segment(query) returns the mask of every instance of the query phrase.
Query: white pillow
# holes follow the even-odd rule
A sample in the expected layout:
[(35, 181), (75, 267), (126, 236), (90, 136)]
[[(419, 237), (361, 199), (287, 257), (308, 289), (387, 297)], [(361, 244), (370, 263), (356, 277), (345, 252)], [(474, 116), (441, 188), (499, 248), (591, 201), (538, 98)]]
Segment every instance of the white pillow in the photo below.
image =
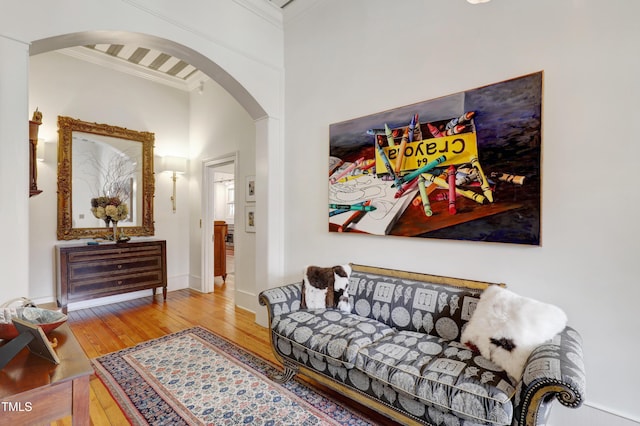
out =
[(479, 350), (481, 355), (501, 367), (513, 378), (518, 381), (521, 379), (524, 367), (532, 351), (541, 344), (551, 339), (565, 328), (567, 321), (567, 315), (558, 307), (518, 295), (497, 285), (492, 285), (483, 292), (472, 316), (461, 336), (461, 343), (474, 345)]

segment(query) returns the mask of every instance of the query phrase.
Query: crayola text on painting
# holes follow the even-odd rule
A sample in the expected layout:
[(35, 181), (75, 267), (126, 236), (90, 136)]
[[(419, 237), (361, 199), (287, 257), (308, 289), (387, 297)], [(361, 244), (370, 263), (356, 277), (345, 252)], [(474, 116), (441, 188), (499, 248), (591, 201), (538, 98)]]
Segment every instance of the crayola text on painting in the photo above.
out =
[[(402, 173), (415, 170), (444, 155), (447, 160), (438, 166), (458, 165), (471, 162), (472, 157), (478, 158), (478, 153), (475, 127), (472, 120), (471, 127), (472, 131), (444, 137), (436, 137), (407, 143), (404, 147), (404, 158), (400, 171)], [(386, 146), (382, 149), (393, 165), (400, 153), (401, 145)], [(378, 151), (376, 153), (376, 174), (381, 175), (389, 172), (388, 171)]]

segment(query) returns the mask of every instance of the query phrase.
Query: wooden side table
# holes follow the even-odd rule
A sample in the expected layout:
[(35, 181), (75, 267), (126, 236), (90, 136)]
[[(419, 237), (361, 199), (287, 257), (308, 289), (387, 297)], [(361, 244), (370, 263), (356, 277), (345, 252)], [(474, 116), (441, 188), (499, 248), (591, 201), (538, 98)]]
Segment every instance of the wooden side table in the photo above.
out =
[(90, 425), (89, 413), (90, 397), (89, 382), (90, 376), (94, 371), (88, 359), (66, 323), (47, 335), (50, 341), (57, 338), (58, 345), (55, 349), (61, 363), (56, 365), (31, 353), (26, 347), (0, 371), (0, 416), (3, 424), (17, 424), (24, 425), (49, 423), (58, 419), (71, 415), (73, 425)]

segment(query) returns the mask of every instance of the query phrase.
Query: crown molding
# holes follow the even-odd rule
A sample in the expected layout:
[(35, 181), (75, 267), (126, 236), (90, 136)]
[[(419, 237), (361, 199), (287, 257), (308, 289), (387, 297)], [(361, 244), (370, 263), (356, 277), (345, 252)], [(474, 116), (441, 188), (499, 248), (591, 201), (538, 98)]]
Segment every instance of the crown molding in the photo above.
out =
[(283, 27), (283, 18), (282, 9), (277, 5), (270, 1), (258, 0), (232, 0), (237, 4), (252, 12), (261, 18), (280, 29)]

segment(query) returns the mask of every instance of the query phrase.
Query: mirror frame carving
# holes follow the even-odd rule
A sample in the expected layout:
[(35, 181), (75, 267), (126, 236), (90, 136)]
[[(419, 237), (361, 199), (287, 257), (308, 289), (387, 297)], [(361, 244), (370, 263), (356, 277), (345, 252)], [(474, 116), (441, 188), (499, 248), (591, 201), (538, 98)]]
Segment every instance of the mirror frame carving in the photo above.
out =
[[(153, 153), (155, 137), (154, 133), (136, 131), (121, 127), (105, 124), (91, 123), (64, 116), (58, 116), (58, 199), (57, 236), (58, 240), (67, 240), (102, 237), (109, 234), (108, 228), (73, 228), (72, 223), (72, 135), (74, 131), (113, 137), (142, 142), (142, 226), (117, 227), (123, 229), (128, 236), (154, 236), (153, 204), (155, 187), (154, 174), (154, 157)], [(88, 203), (87, 209), (91, 208)]]

